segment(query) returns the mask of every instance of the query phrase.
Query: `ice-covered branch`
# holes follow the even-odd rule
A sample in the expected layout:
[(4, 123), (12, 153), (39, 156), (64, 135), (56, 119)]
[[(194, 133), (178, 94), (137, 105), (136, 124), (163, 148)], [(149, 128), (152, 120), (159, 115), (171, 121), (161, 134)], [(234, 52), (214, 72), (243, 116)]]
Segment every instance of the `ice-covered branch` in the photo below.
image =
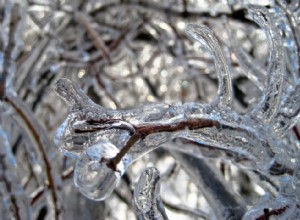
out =
[(273, 18), (265, 7), (253, 6), (249, 6), (248, 10), (249, 18), (253, 20), (260, 25), (260, 26), (266, 33), (269, 44), (270, 55), (267, 76), (266, 88), (263, 92), (263, 96), (257, 108), (255, 108), (252, 114), (260, 120), (262, 120), (266, 123), (270, 123), (270, 122), (278, 111), (279, 104), (281, 100), (281, 95), (283, 84), (283, 79), (285, 72), (285, 59), (281, 37), (279, 31), (274, 24)]
[[(240, 48), (232, 48), (240, 65), (252, 74), (248, 77), (263, 93), (261, 98), (254, 95), (248, 102), (260, 100), (249, 115), (242, 114), (232, 106), (234, 97), (240, 95), (238, 90), (233, 91), (228, 65), (216, 38), (210, 29), (203, 25), (187, 24), (187, 31), (190, 36), (208, 48), (214, 60), (217, 79), (210, 76), (212, 67), (201, 76), (209, 78), (210, 83), (209, 87), (214, 88), (218, 80), (219, 85), (216, 97), (212, 104), (201, 104), (196, 101), (184, 103), (179, 102), (169, 103), (153, 103), (145, 104), (139, 107), (131, 107), (124, 109), (116, 109), (116, 105), (111, 109), (105, 107), (105, 103), (98, 105), (94, 102), (73, 82), (63, 77), (54, 84), (54, 90), (68, 104), (70, 112), (66, 119), (58, 129), (55, 135), (55, 144), (64, 155), (77, 159), (74, 171), (75, 184), (84, 195), (94, 200), (101, 201), (110, 196), (122, 176), (133, 162), (157, 148), (163, 146), (174, 152), (180, 151), (192, 155), (193, 159), (188, 156), (178, 156), (180, 163), (202, 191), (204, 196), (210, 205), (216, 212), (217, 218), (241, 218), (246, 209), (219, 179), (202, 158), (206, 157), (228, 159), (241, 169), (249, 169), (254, 172), (260, 173), (267, 178), (272, 177), (272, 181), (279, 185), (281, 174), (291, 178), (297, 159), (293, 153), (297, 151), (297, 144), (289, 147), (290, 139), (283, 137), (286, 130), (296, 123), (299, 114), (298, 85), (283, 82), (285, 71), (285, 58), (280, 33), (273, 22), (273, 17), (266, 8), (259, 6), (248, 6), (249, 17), (261, 27), (267, 36), (270, 52), (267, 74), (253, 65), (254, 60)], [(124, 79), (132, 79), (138, 74), (141, 80), (136, 82), (142, 90), (150, 89), (150, 93), (160, 100), (161, 96), (153, 87), (151, 78), (145, 84), (143, 80), (146, 71), (139, 75), (142, 66), (139, 62), (136, 68), (125, 74)], [(110, 76), (100, 64), (96, 68), (103, 70), (103, 79), (116, 80), (116, 76)], [(237, 69), (235, 62), (232, 66), (233, 77), (239, 78), (243, 70)], [(152, 41), (157, 42), (156, 34), (169, 27), (157, 28), (153, 29)], [(165, 48), (160, 53), (176, 54), (173, 48)], [(141, 183), (135, 190), (146, 192), (145, 185)], [(141, 216), (147, 219), (148, 212), (139, 208)], [(161, 59), (153, 57), (153, 65), (157, 66)], [(145, 198), (152, 201), (155, 197), (150, 193)], [(177, 27), (171, 25), (171, 29), (179, 35)], [(168, 75), (167, 71), (159, 69), (161, 75)], [(151, 22), (146, 17), (144, 22), (152, 27)], [(186, 56), (180, 45), (180, 56)], [(250, 88), (245, 86), (242, 93), (247, 93)], [(190, 67), (188, 63), (181, 62), (183, 67)], [(274, 194), (281, 193), (275, 186)], [(142, 180), (148, 178), (146, 174), (142, 174)], [(287, 93), (286, 86), (292, 86)], [(181, 100), (186, 100), (183, 92)], [(231, 47), (239, 46), (232, 42)], [(121, 103), (119, 99), (110, 99)], [(97, 33), (94, 28), (92, 36)], [(146, 36), (137, 36), (138, 41), (139, 39)], [(270, 204), (269, 213), (273, 211)], [(94, 94), (88, 90), (89, 96)], [(150, 100), (154, 96), (146, 96)], [(247, 112), (246, 106), (242, 111)], [(178, 68), (178, 73), (183, 70)], [(156, 188), (151, 188), (153, 193)], [(104, 50), (98, 46), (98, 50)], [(133, 49), (134, 53), (139, 53)], [(162, 90), (167, 89), (162, 86)]]
[[(257, 122), (248, 117), (240, 115), (225, 108), (220, 112), (213, 110), (213, 107), (192, 103), (170, 105), (166, 104), (155, 104), (129, 110), (109, 110), (95, 104), (86, 97), (75, 84), (66, 79), (61, 79), (55, 85), (55, 91), (65, 99), (69, 105), (71, 112), (67, 119), (56, 132), (55, 142), (58, 147), (65, 155), (80, 158), (77, 163), (75, 171), (75, 182), (84, 194), (96, 200), (105, 199), (112, 191), (120, 177), (131, 163), (147, 153), (177, 137), (189, 140), (200, 144), (197, 151), (201, 152), (202, 147), (218, 152), (223, 152), (231, 157), (247, 166), (254, 165), (263, 170), (269, 170), (276, 161), (276, 154), (283, 143), (270, 134), (268, 128), (257, 130)], [(98, 164), (91, 168), (91, 160)], [(96, 156), (90, 158), (90, 152), (94, 152)], [(193, 146), (191, 152), (195, 152)], [(189, 146), (185, 149), (189, 152)], [(108, 150), (111, 154), (105, 154)], [(93, 181), (92, 185), (87, 183)]]
[(295, 87), (291, 88), (286, 95), (285, 98), (281, 104), (281, 107), (275, 118), (274, 128), (277, 134), (281, 135), (294, 125), (299, 121), (300, 113), (300, 104), (299, 106), (300, 100), (300, 81), (299, 79)]
[(232, 88), (230, 75), (227, 63), (220, 46), (216, 38), (213, 33), (207, 26), (201, 25), (189, 24), (187, 28), (187, 33), (196, 40), (200, 43), (207, 47), (212, 55), (215, 61), (215, 66), (218, 78), (219, 83), (217, 95), (215, 103), (219, 104), (222, 106), (231, 107), (232, 101)]
[(150, 167), (145, 169), (142, 173), (135, 187), (134, 192), (134, 196), (133, 201), (135, 208), (136, 215), (139, 220), (169, 220), (165, 212), (164, 206), (160, 197), (160, 174), (158, 170), (154, 167)]

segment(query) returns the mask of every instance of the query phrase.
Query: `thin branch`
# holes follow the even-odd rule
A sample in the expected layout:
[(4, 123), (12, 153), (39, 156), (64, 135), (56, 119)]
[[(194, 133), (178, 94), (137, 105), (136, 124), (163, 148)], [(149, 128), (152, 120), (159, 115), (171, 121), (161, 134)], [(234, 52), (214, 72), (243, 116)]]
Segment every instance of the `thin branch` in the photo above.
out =
[(110, 63), (112, 62), (110, 56), (110, 52), (108, 48), (100, 37), (99, 35), (92, 26), (87, 17), (88, 16), (81, 12), (75, 12), (75, 16), (74, 14), (76, 20), (81, 26), (85, 28), (88, 34), (92, 40), (96, 48), (100, 51), (102, 51), (102, 53), (105, 59)]

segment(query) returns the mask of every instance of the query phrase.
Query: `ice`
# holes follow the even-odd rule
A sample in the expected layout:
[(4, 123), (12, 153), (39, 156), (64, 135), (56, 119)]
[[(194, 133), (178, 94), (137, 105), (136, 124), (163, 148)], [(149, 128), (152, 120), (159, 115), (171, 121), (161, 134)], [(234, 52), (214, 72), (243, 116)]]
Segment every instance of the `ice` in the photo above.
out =
[[(0, 0), (0, 211), (0, 219), (67, 219), (71, 218), (98, 219), (134, 219), (134, 214), (143, 219), (167, 219), (162, 203), (163, 197), (170, 219), (243, 219), (278, 219), (300, 219), (300, 129), (299, 125), (300, 113), (300, 4), (299, 0), (284, 1), (254, 0), (236, 1), (181, 1), (173, 4), (173, 1), (86, 1), (61, 1), (57, 4), (49, 1)], [(133, 183), (145, 166), (156, 166), (164, 172), (160, 175), (156, 168), (147, 168), (142, 174), (134, 189)], [(160, 180), (162, 185), (162, 199), (159, 191)], [(66, 102), (61, 103), (56, 94)], [(55, 92), (49, 90), (52, 84)]]
[(191, 24), (187, 26), (187, 33), (196, 40), (200, 43), (208, 47), (215, 60), (215, 65), (219, 82), (217, 97), (215, 102), (223, 106), (231, 107), (232, 97), (232, 90), (231, 79), (227, 63), (222, 51), (216, 38), (213, 33), (207, 26)]
[(273, 18), (265, 7), (257, 6), (249, 6), (248, 10), (249, 18), (255, 21), (265, 32), (267, 36), (269, 44), (270, 52), (269, 60), (270, 60), (268, 68), (266, 86), (263, 92), (264, 94), (260, 103), (254, 110), (252, 114), (260, 120), (262, 120), (266, 123), (270, 123), (273, 118), (277, 112), (281, 98), (281, 94), (283, 83), (283, 79), (285, 72), (285, 58), (282, 41), (280, 34), (278, 30), (275, 26), (273, 22)]
[(75, 184), (84, 195), (94, 200), (99, 201), (106, 199), (112, 192), (116, 186), (121, 176), (121, 172), (114, 171), (110, 168), (106, 164), (108, 160), (116, 155), (119, 151), (115, 146), (110, 143), (102, 141), (88, 148), (81, 156), (77, 161), (74, 172), (74, 180)]
[(135, 211), (138, 219), (151, 220), (155, 219), (156, 220), (167, 220), (168, 218), (165, 212), (163, 204), (160, 197), (160, 173), (155, 167), (151, 167), (144, 170), (141, 175), (135, 187), (134, 192), (134, 197), (133, 202), (135, 207)]
[[(229, 108), (220, 106), (216, 109), (212, 106), (195, 103), (151, 104), (129, 110), (109, 110), (97, 105), (89, 100), (71, 81), (62, 78), (56, 85), (56, 90), (70, 105), (71, 112), (66, 120), (57, 131), (55, 139), (56, 144), (65, 154), (80, 158), (77, 163), (75, 171), (75, 180), (76, 184), (84, 194), (94, 199), (99, 200), (107, 197), (116, 185), (117, 180), (126, 170), (129, 165), (140, 157), (170, 141), (179, 137), (198, 144), (189, 144), (186, 150), (191, 153), (200, 152), (200, 156), (207, 155), (208, 151), (211, 156), (227, 155), (232, 160), (247, 167), (253, 167), (266, 172), (276, 163), (285, 161), (275, 153), (281, 153), (286, 146), (279, 140), (273, 141), (277, 138), (270, 133), (270, 127), (264, 127), (254, 119), (234, 112)], [(98, 163), (105, 152), (116, 152), (107, 156), (110, 160), (105, 160), (106, 163)], [(183, 150), (179, 142), (171, 147), (179, 151)], [(88, 172), (90, 166), (95, 167), (96, 171)], [(85, 184), (93, 186), (87, 190), (83, 188)], [(108, 183), (112, 183), (108, 189), (105, 188)], [(106, 195), (102, 189), (109, 190)], [(109, 149), (115, 149), (115, 151), (106, 151)], [(108, 145), (102, 143), (107, 140)], [(97, 184), (93, 182), (97, 178)], [(103, 173), (99, 171), (103, 168)], [(107, 179), (103, 177), (107, 174)], [(284, 165), (288, 167), (289, 163)]]
[[(227, 63), (217, 39), (209, 28), (203, 25), (188, 25), (187, 31), (189, 35), (203, 45), (207, 46), (214, 58), (219, 85), (217, 94), (213, 103), (209, 104), (201, 104), (196, 102), (150, 103), (138, 107), (126, 109), (109, 109), (95, 103), (72, 81), (63, 78), (54, 83), (54, 90), (68, 104), (70, 112), (66, 120), (58, 129), (55, 136), (55, 144), (65, 155), (77, 158), (74, 178), (75, 184), (86, 197), (99, 201), (106, 199), (112, 193), (120, 179), (130, 165), (141, 157), (159, 147), (164, 146), (171, 151), (179, 151), (194, 155), (196, 159), (207, 157), (228, 159), (240, 168), (254, 170), (279, 181), (281, 175), (291, 175), (295, 165), (290, 156), (291, 152), (287, 139), (282, 139), (286, 130), (290, 129), (296, 122), (299, 116), (299, 84), (283, 82), (285, 71), (285, 59), (282, 41), (280, 34), (272, 20), (272, 16), (266, 8), (258, 6), (249, 6), (248, 11), (250, 18), (261, 26), (267, 36), (270, 49), (270, 57), (268, 70), (266, 74), (251, 67), (250, 63), (255, 62), (238, 49), (234, 50), (245, 69), (250, 71), (253, 75), (248, 77), (262, 90), (263, 95), (249, 116), (236, 111), (232, 105), (232, 98), (231, 77)], [(135, 190), (135, 203), (138, 216), (142, 216), (146, 219), (152, 217), (157, 214), (158, 218), (165, 218), (155, 202), (159, 201), (158, 184), (159, 175), (157, 170), (150, 168), (143, 173)], [(270, 208), (279, 209), (281, 207), (270, 203)], [(210, 199), (211, 206), (216, 206), (215, 200)], [(294, 174), (294, 183), (297, 183), (298, 175)], [(290, 198), (287, 203), (291, 204), (296, 198)], [(289, 186), (287, 191), (296, 192)], [(281, 194), (284, 199), (288, 194)], [(236, 212), (232, 209), (230, 215)]]

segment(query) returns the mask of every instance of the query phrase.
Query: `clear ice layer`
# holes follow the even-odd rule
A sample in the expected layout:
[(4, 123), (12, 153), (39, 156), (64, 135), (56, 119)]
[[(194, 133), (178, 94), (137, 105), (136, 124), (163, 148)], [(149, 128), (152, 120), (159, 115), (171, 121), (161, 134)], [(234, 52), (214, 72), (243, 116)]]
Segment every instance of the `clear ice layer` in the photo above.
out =
[[(242, 167), (249, 169), (254, 169), (264, 173), (291, 173), (295, 164), (291, 159), (298, 160), (298, 158), (290, 158), (288, 143), (280, 138), (288, 128), (294, 125), (299, 117), (299, 83), (293, 87), (283, 81), (285, 69), (284, 54), (280, 33), (272, 23), (272, 16), (265, 7), (251, 6), (248, 9), (249, 18), (256, 22), (264, 31), (268, 39), (270, 50), (270, 60), (269, 67), (266, 73), (260, 73), (259, 79), (265, 79), (258, 88), (263, 89), (263, 95), (249, 115), (237, 113), (232, 106), (232, 89), (230, 72), (223, 53), (213, 32), (207, 26), (191, 24), (187, 26), (187, 32), (191, 37), (207, 47), (213, 56), (217, 73), (219, 84), (217, 95), (212, 104), (201, 104), (193, 102), (181, 103), (156, 103), (145, 105), (139, 108), (124, 110), (111, 110), (96, 104), (88, 97), (71, 81), (67, 79), (59, 79), (54, 86), (54, 90), (69, 106), (70, 112), (66, 120), (58, 129), (55, 136), (55, 142), (57, 146), (65, 155), (77, 158), (74, 177), (75, 184), (84, 195), (95, 200), (102, 200), (108, 197), (117, 185), (118, 181), (132, 162), (160, 146), (165, 146), (172, 150), (181, 151), (201, 157), (225, 157)], [(136, 205), (147, 205), (146, 195), (145, 202), (142, 197)], [(237, 56), (242, 57), (242, 52), (236, 51)], [(282, 89), (283, 86), (290, 86), (290, 89)], [(147, 175), (143, 173), (144, 177), (140, 180), (147, 179)], [(251, 78), (254, 82), (259, 78)], [(254, 70), (252, 74), (256, 74)]]

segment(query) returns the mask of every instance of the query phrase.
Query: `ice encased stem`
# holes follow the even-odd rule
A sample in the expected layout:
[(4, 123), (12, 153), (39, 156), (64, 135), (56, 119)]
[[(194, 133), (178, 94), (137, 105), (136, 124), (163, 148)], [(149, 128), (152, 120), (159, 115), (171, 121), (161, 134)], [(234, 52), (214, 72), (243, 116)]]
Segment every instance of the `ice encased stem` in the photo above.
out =
[(189, 24), (187, 27), (187, 33), (196, 40), (200, 43), (207, 47), (214, 58), (216, 71), (219, 83), (217, 95), (215, 103), (219, 104), (223, 106), (231, 107), (232, 99), (232, 90), (231, 79), (225, 57), (217, 40), (213, 33), (208, 27), (204, 25), (194, 24)]
[(283, 47), (281, 38), (280, 34), (278, 30), (274, 25), (273, 18), (265, 7), (257, 6), (249, 6), (248, 10), (249, 18), (256, 22), (264, 30), (268, 40), (270, 50), (268, 71), (267, 72), (267, 78), (266, 87), (263, 92), (264, 95), (258, 106), (252, 113), (252, 115), (260, 120), (262, 120), (266, 123), (270, 123), (270, 122), (274, 117), (278, 110), (279, 105), (280, 101), (283, 82), (283, 78), (285, 71), (285, 59)]
[[(125, 171), (131, 162), (173, 139), (179, 137), (199, 143), (194, 149), (204, 147), (216, 152), (224, 152), (241, 161), (249, 162), (264, 170), (268, 170), (274, 158), (274, 149), (272, 140), (266, 140), (268, 130), (263, 128), (257, 133), (255, 126), (257, 122), (249, 117), (242, 116), (227, 108), (218, 107), (220, 111), (213, 110), (215, 106), (202, 105), (195, 103), (178, 103), (171, 105), (161, 103), (147, 105), (140, 108), (128, 110), (109, 110), (97, 105), (89, 100), (74, 83), (66, 79), (61, 79), (55, 84), (56, 90), (69, 104), (72, 111), (66, 120), (57, 131), (55, 138), (55, 142), (59, 149), (67, 156), (72, 156), (79, 159), (75, 169), (75, 183), (86, 196), (95, 200), (103, 200), (111, 193), (119, 178)], [(89, 157), (91, 151), (99, 156), (93, 158)], [(105, 151), (115, 153), (104, 156)], [(180, 146), (174, 145), (172, 149), (180, 149)], [(275, 146), (283, 144), (278, 142)]]
[(151, 167), (144, 170), (141, 175), (135, 187), (134, 192), (134, 196), (133, 201), (135, 209), (136, 214), (139, 220), (167, 220), (168, 218), (165, 212), (163, 204), (160, 197), (160, 175), (158, 169)]

